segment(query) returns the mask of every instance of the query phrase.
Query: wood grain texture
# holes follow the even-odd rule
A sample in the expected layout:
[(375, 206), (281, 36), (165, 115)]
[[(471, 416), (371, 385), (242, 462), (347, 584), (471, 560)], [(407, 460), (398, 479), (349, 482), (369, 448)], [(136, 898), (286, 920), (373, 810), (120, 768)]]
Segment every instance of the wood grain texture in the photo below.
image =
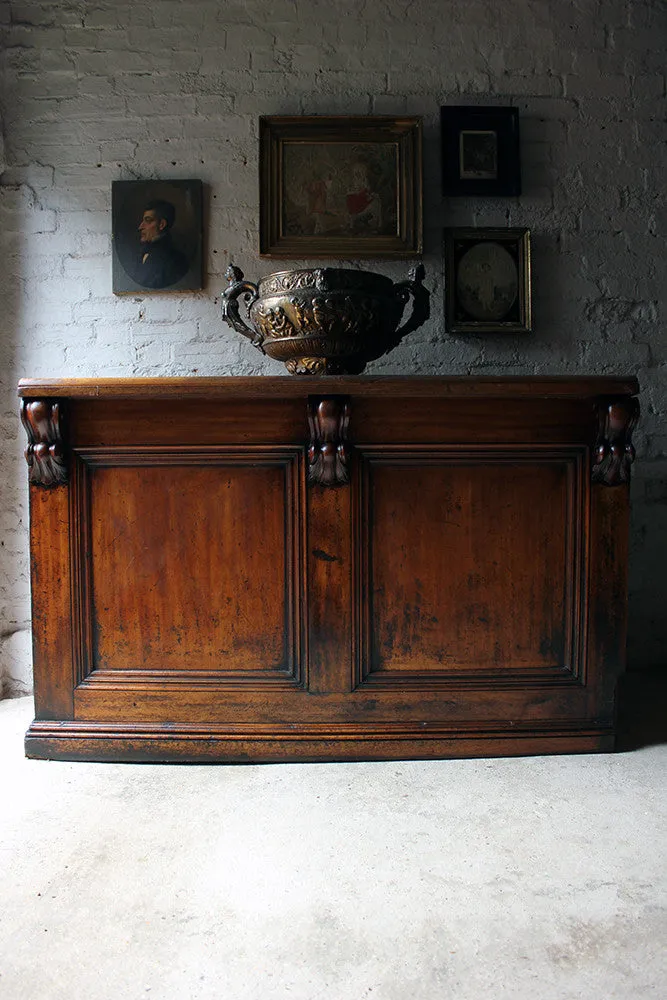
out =
[(252, 763), (354, 761), (514, 756), (611, 751), (614, 747), (614, 733), (608, 728), (579, 723), (575, 726), (517, 728), (509, 733), (507, 726), (473, 730), (461, 727), (454, 729), (373, 730), (366, 725), (347, 732), (333, 731), (331, 726), (321, 730), (257, 732), (225, 731), (218, 728), (205, 731), (183, 727), (146, 729), (136, 727), (63, 727), (51, 729), (40, 723), (32, 723), (25, 740), (27, 757), (66, 760), (125, 762), (215, 762)]
[(349, 691), (351, 686), (353, 605), (352, 590), (353, 561), (351, 498), (349, 489), (331, 489), (321, 486), (310, 486), (308, 492), (308, 557), (309, 675), (308, 690), (330, 695)]
[(486, 684), (522, 682), (528, 674), (568, 681), (579, 677), (581, 661), (580, 607), (584, 543), (581, 527), (584, 517), (583, 456), (580, 450), (566, 454), (488, 451), (468, 454), (432, 449), (364, 454), (364, 518), (369, 534), (360, 547), (364, 569), (365, 675), (360, 680), (377, 684), (449, 682), (484, 673)]
[(74, 667), (72, 647), (73, 635), (71, 610), (72, 558), (70, 547), (70, 499), (68, 487), (62, 485), (46, 491), (38, 486), (30, 486), (31, 593), (33, 637), (33, 669), (35, 680), (35, 709), (38, 717), (44, 719), (70, 719), (73, 713)]
[(535, 399), (594, 399), (603, 395), (635, 395), (639, 390), (637, 379), (631, 376), (615, 378), (609, 377), (455, 377), (328, 376), (295, 378), (287, 376), (249, 376), (243, 377), (103, 378), (59, 379), (20, 379), (18, 396), (28, 398), (65, 397), (69, 399), (145, 400), (182, 399), (218, 400), (243, 398), (266, 400), (272, 398), (303, 398), (310, 395), (359, 394), (365, 397), (405, 398), (424, 397), (430, 398)]
[(298, 503), (298, 471), (291, 467), (297, 459), (272, 458), (270, 451), (232, 458), (223, 452), (174, 453), (139, 450), (114, 459), (102, 452), (89, 461), (88, 492), (91, 638), (90, 671), (206, 672), (233, 677), (289, 678), (298, 683), (301, 675), (299, 604), (295, 595), (303, 586), (298, 568), (298, 527), (303, 516)]
[[(601, 400), (632, 398), (634, 379), (524, 380), (231, 378), (222, 380), (97, 380), (22, 384), (23, 399), (49, 387), (67, 405), (71, 483), (51, 490), (30, 489), (37, 715), (25, 743), (30, 756), (110, 760), (345, 760), (609, 750), (613, 745), (615, 685), (625, 659), (628, 487), (590, 484)], [(337, 391), (350, 401), (348, 483), (336, 489), (308, 483), (308, 398)]]

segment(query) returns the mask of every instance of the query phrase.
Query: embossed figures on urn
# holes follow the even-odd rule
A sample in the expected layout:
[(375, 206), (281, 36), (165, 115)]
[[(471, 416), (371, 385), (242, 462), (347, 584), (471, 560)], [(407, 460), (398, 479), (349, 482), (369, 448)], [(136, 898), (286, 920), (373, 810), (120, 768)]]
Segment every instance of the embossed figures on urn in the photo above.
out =
[(349, 463), (350, 451), (347, 436), (350, 414), (350, 405), (347, 397), (333, 396), (308, 399), (308, 418), (310, 433), (310, 442), (308, 452), (308, 478), (310, 483), (328, 487), (344, 485), (349, 482)]
[(46, 487), (53, 487), (67, 482), (68, 476), (63, 443), (63, 421), (61, 403), (53, 400), (31, 400), (21, 399), (20, 406), (21, 420), (28, 436), (28, 444), (24, 453), (29, 469), (29, 480), (31, 484)]
[(631, 475), (631, 466), (635, 457), (635, 449), (632, 443), (632, 433), (639, 417), (639, 401), (632, 396), (623, 398), (602, 400), (597, 404), (598, 424), (598, 433), (594, 451), (592, 477), (593, 481), (609, 486), (614, 486), (629, 482)]
[[(409, 279), (395, 284), (383, 275), (351, 269), (322, 268), (277, 272), (261, 279), (258, 285), (245, 281), (241, 270), (231, 265), (225, 274), (231, 284), (222, 294), (222, 318), (267, 355), (284, 363), (291, 374), (359, 374), (369, 362), (392, 350), (403, 337), (423, 324), (429, 315), (429, 292), (423, 287), (424, 268), (420, 265), (410, 270)], [(414, 302), (411, 315), (399, 326), (404, 309), (411, 296)], [(239, 302), (244, 304), (247, 319), (240, 314)]]

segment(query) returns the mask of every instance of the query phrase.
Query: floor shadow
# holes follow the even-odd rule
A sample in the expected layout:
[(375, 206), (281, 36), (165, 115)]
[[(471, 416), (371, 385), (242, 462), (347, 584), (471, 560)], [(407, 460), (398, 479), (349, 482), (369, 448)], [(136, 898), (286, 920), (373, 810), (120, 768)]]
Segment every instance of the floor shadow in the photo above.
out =
[(634, 750), (644, 747), (667, 743), (667, 670), (628, 673), (620, 679), (618, 695), (617, 750), (622, 751)]

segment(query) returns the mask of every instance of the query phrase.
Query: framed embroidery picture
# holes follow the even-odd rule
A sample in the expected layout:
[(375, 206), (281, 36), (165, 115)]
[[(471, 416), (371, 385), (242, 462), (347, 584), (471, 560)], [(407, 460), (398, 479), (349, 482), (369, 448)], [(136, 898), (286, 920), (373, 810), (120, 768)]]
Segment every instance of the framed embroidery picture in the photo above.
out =
[(442, 165), (443, 171), (443, 194), (449, 196), (518, 196), (521, 192), (521, 183), (518, 109), (513, 107), (481, 107), (453, 106), (441, 108)]
[(472, 333), (524, 333), (532, 330), (531, 302), (530, 235), (528, 228), (466, 228), (445, 230), (445, 319), (448, 332), (457, 334)]
[(260, 255), (275, 257), (410, 257), (422, 253), (422, 123), (418, 117), (393, 118), (385, 116), (292, 116), (260, 118)]
[(202, 182), (198, 180), (139, 180), (112, 182), (112, 285), (114, 293), (119, 294), (200, 290), (202, 286)]

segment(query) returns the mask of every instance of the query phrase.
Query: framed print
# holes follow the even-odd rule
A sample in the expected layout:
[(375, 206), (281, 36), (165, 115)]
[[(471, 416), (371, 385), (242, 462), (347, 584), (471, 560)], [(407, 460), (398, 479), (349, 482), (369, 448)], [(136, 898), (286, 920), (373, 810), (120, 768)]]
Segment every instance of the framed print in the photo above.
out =
[(197, 290), (202, 288), (202, 182), (198, 180), (141, 180), (112, 182), (112, 287), (115, 294), (142, 293)]
[(261, 117), (260, 122), (260, 255), (275, 257), (412, 257), (422, 252), (422, 126), (419, 117), (291, 117)]
[(466, 228), (445, 230), (445, 312), (447, 329), (451, 333), (519, 333), (531, 331), (530, 230), (523, 228)]
[(519, 120), (518, 109), (511, 107), (475, 107), (456, 106), (441, 108), (442, 161), (443, 165), (443, 194), (451, 196), (481, 195), (486, 196), (518, 196), (521, 192), (519, 133)]

